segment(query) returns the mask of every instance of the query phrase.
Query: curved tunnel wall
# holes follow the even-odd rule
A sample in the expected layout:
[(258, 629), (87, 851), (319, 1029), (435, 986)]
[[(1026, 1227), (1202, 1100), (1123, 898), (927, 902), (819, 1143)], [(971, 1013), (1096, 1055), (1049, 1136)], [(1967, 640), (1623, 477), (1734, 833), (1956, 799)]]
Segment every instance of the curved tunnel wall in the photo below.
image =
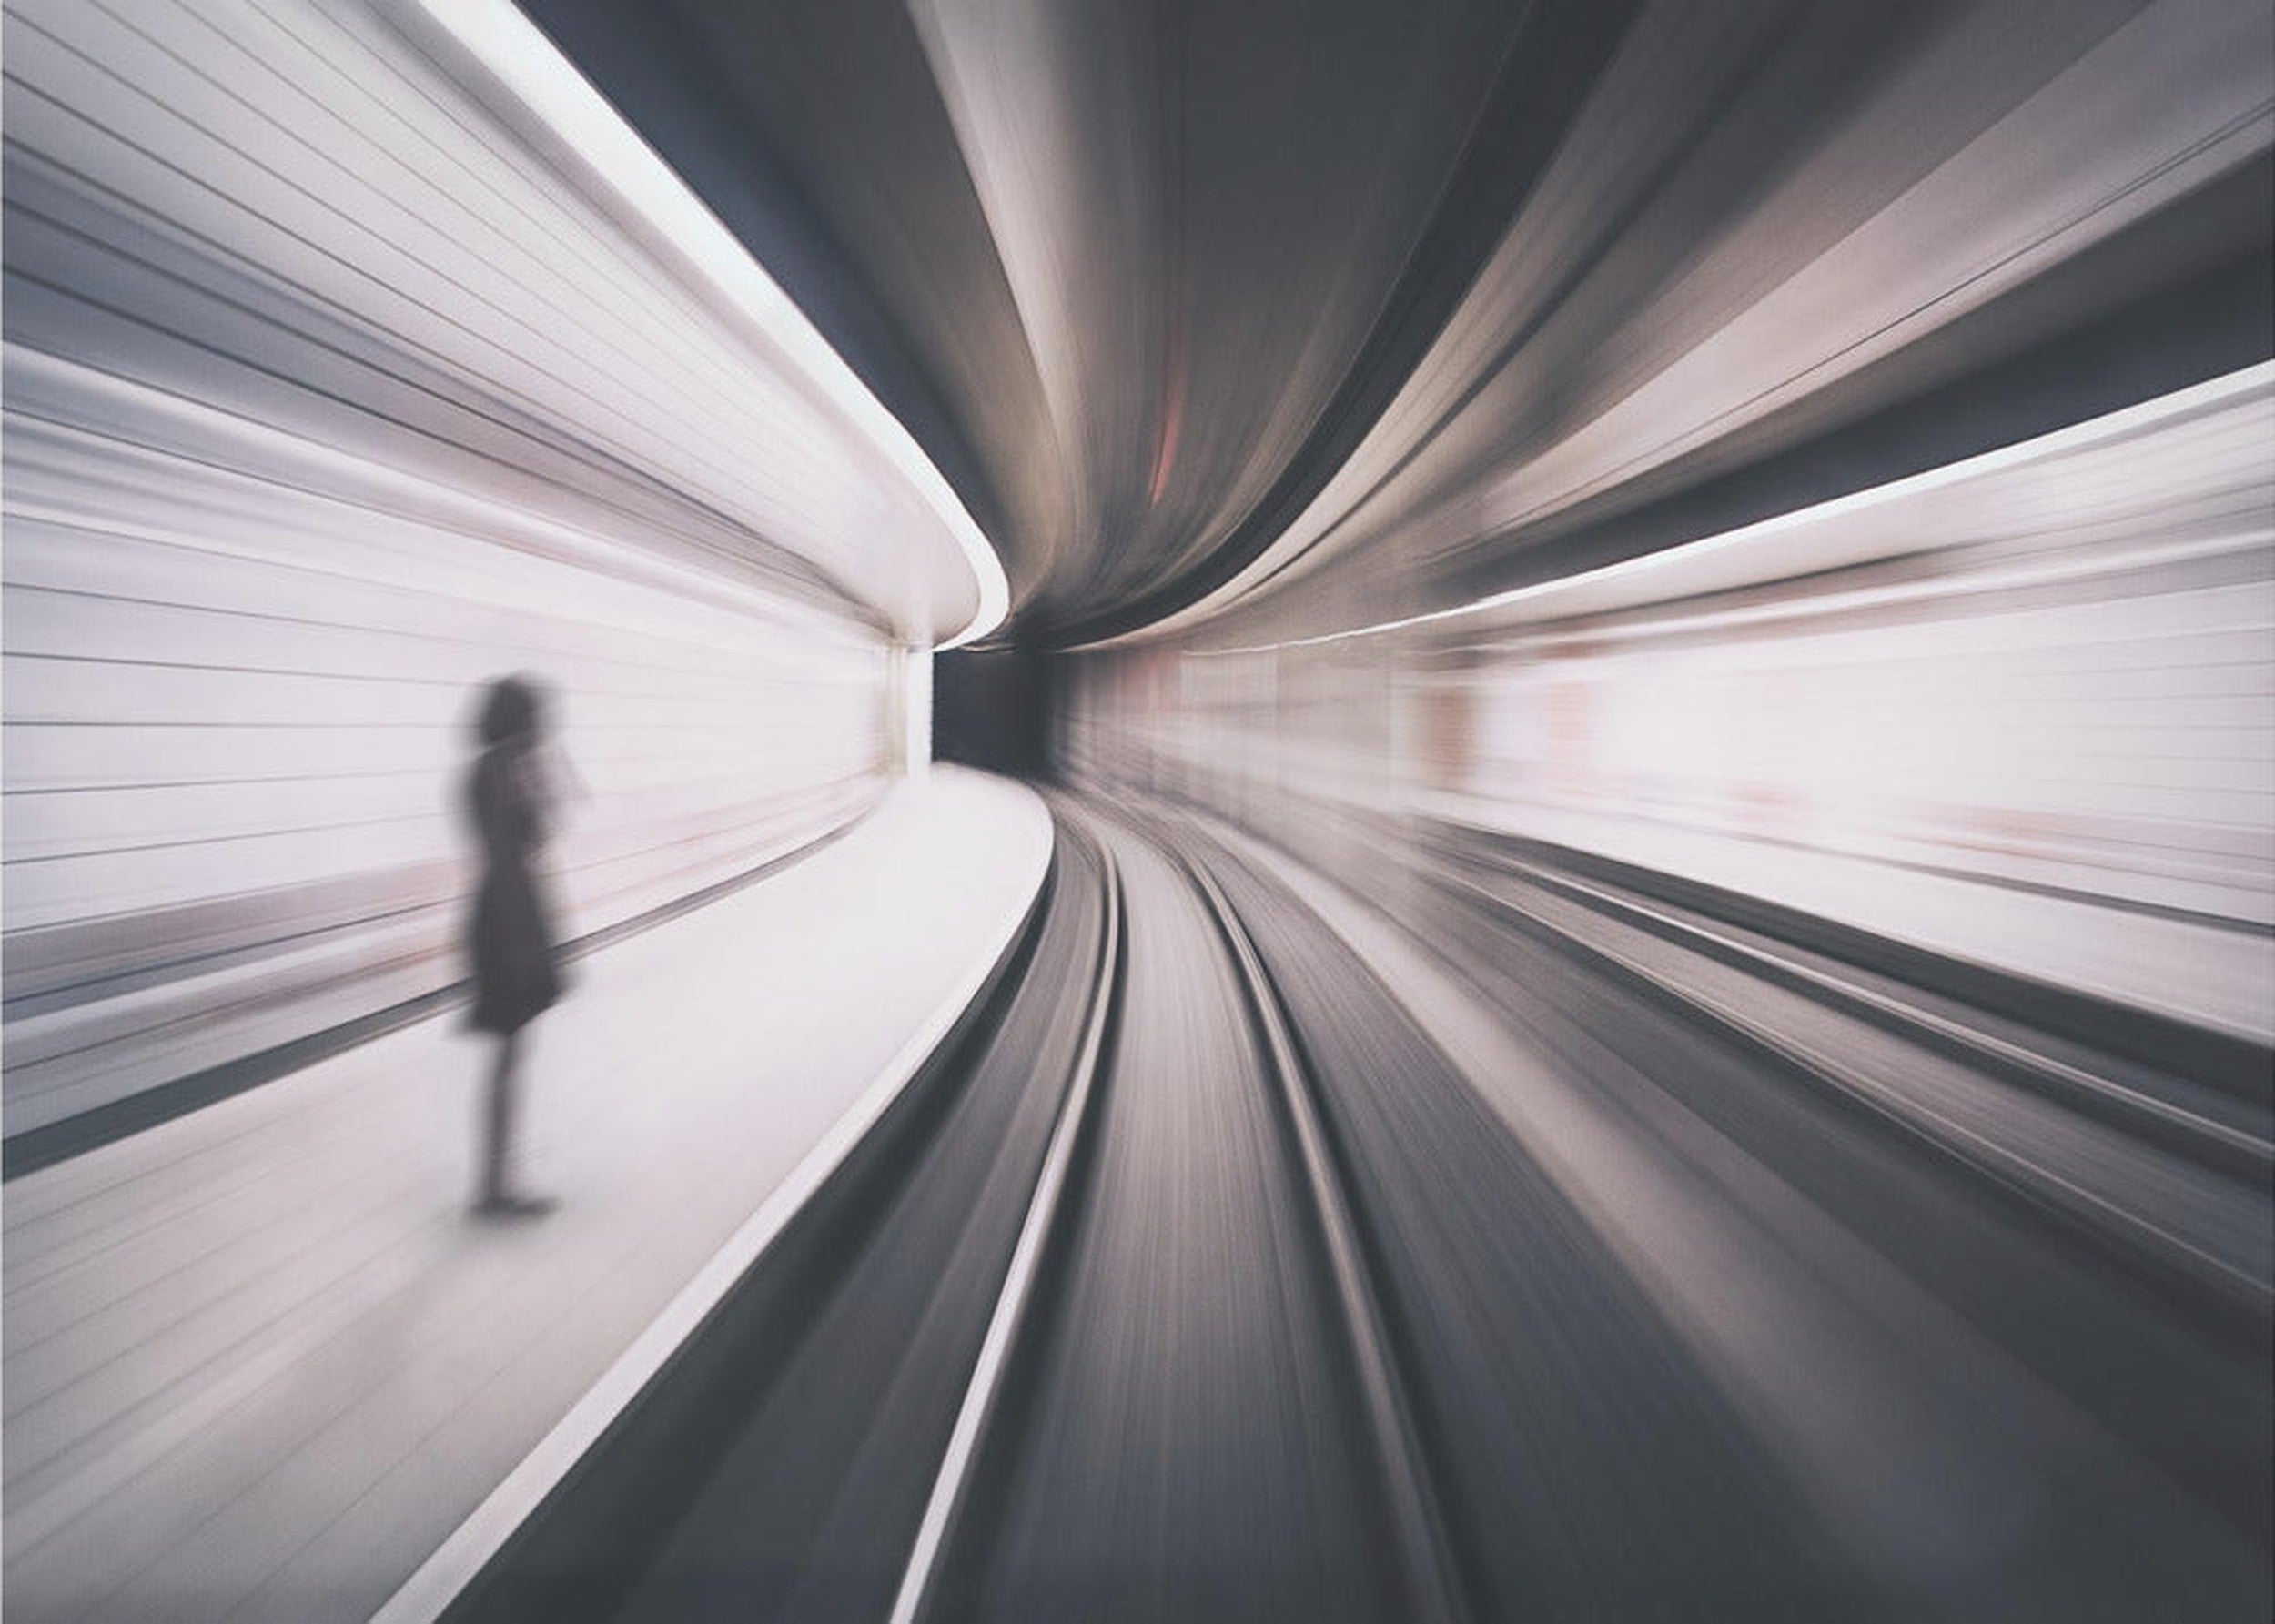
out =
[(470, 855), (459, 802), (477, 685), (519, 669), (555, 688), (564, 751), (585, 786), (550, 854), (564, 935), (583, 935), (667, 904), (840, 825), (880, 794), (888, 773), (888, 639), (880, 618), (774, 535), (837, 522), (830, 512), (783, 513), (863, 469), (796, 413), (800, 379), (699, 295), (665, 257), (367, 8), (313, 5), (142, 15), (35, 2), (8, 7), (5, 207), (5, 1134), (15, 1136), (430, 994), (453, 983)]
[[(2123, 0), (2032, 20), (1994, 5), (1907, 13), (1917, 35), (1878, 66), (1868, 96), (1828, 98), (1799, 52), (1813, 26), (1843, 33), (1836, 8), (1760, 55), (1697, 49), (1697, 8), (1649, 9), (1608, 68), (1578, 126), (1390, 411), (1245, 576), (1144, 637), (1076, 656), (1057, 726), (1057, 754), (1076, 778), (1179, 795), (1269, 834), (1421, 923), (1445, 853), (1515, 836), (1710, 883), (2268, 1042), (2275, 1026), (2275, 491), (2270, 153), (2275, 146), (2275, 26), (2242, 0)], [(1741, 136), (1783, 130), (1790, 98), (1806, 140), (1772, 161)]]
[[(2171, 1012), (2265, 1039), (2275, 1028), (2267, 952), (2275, 920), (2275, 367), (2265, 365), (2041, 440), (1646, 560), (1513, 594), (1505, 604), (1379, 632), (1244, 651), (1142, 651), (1091, 656), (1079, 666), (1060, 746), (1077, 776), (1183, 797), (1259, 829), (1396, 908), (1415, 906), (1414, 879), (1439, 832), (1469, 828), (1537, 839), (1744, 891), (1822, 858), (1826, 897), (1854, 922), (1904, 936), (1920, 928), (1924, 883), (1954, 882), (2081, 903), (2191, 926), (2189, 946), (2165, 965), (2108, 964), (2114, 983)], [(1939, 910), (1946, 944), (2021, 973), (2091, 984), (2094, 943), (2016, 940), (2007, 912), (1956, 902)]]

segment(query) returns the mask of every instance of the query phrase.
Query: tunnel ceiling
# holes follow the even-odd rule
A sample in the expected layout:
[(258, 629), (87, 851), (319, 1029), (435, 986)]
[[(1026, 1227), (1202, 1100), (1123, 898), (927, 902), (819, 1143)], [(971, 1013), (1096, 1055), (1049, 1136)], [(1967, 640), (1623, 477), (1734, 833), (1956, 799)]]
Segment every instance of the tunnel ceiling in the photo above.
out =
[[(2255, 5), (2087, 0), (2020, 28), (1993, 6), (1536, 4), (960, 5), (953, 1), (521, 0), (534, 18), (743, 239), (930, 452), (1003, 554), (1015, 604), (1006, 638), (1061, 648), (1193, 622), (1349, 554), (1359, 583), (1389, 536), (1446, 591), (1475, 592), (1637, 549), (1966, 444), (1880, 422), (1895, 404), (1943, 426), (1964, 406), (1993, 433), (2038, 426), (2029, 411), (1946, 400), (1936, 392), (2064, 332), (2128, 313), (2197, 375), (2258, 358), (2264, 322), (2219, 325), (2266, 259), (2265, 132), (2205, 156), (2189, 131), (2118, 129), (2118, 158), (2149, 173), (2187, 147), (2197, 214), (2174, 226), (2081, 155), (2068, 215), (2100, 222), (2042, 257), (2071, 275), (1989, 281), (1934, 319), (1976, 325), (1888, 358), (1824, 323), (1823, 358), (1764, 338), (1761, 384), (1710, 359), (1687, 409), (1667, 379), (1741, 316), (1774, 338), (1825, 291), (1792, 288), (1878, 216), (1884, 237), (1965, 215), (1997, 183), (1954, 158), (2033, 97), (2090, 109), (2097, 51), (2153, 82), (2185, 35), (2212, 57), (2258, 26)], [(1653, 416), (1625, 431), (1662, 446), (1650, 466), (1557, 489), (1555, 459), (1639, 398)], [(1864, 439), (1811, 462), (1795, 449), (1854, 425)], [(1917, 274), (1973, 287), (1967, 266), (1932, 263), (1932, 238)], [(2160, 253), (2108, 246), (2150, 217)]]
[(786, 5), (694, 0), (630, 9), (605, 0), (528, 0), (526, 9), (732, 226), (926, 445), (1004, 552), (1023, 630), (1050, 641), (1130, 628), (1182, 605), (1258, 550), (1332, 471), (1441, 326), (1533, 177), (1624, 23), (1624, 6), (1202, 5), (1143, 7), (906, 7), (897, 0)]

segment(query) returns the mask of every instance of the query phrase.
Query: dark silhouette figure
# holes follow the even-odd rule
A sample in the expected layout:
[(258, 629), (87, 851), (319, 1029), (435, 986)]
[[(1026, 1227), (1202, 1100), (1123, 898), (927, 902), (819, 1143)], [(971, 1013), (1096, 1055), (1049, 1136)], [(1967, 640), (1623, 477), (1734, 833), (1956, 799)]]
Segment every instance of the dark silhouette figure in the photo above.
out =
[(511, 1190), (508, 1180), (521, 1029), (558, 999), (561, 988), (549, 913), (531, 862), (547, 835), (551, 806), (538, 752), (544, 723), (541, 692), (529, 678), (505, 677), (489, 685), (477, 722), (481, 751), (470, 778), (467, 806), (481, 846), (482, 871), (468, 934), (475, 995), (469, 1024), (498, 1036), (499, 1045), (484, 1106), (481, 1181), (474, 1210), (489, 1216), (532, 1216), (551, 1209), (552, 1202)]

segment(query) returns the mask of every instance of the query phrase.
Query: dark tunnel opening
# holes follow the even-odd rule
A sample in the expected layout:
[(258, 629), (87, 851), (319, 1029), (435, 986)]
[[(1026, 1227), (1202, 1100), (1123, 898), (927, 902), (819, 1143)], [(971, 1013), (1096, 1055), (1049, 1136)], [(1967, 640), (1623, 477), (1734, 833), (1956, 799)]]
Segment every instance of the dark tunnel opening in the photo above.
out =
[(1051, 656), (1037, 649), (1019, 646), (997, 649), (950, 651), (936, 656), (934, 681), (934, 752), (936, 759), (1029, 779), (1048, 779), (1055, 772), (1051, 745), (1056, 701), (1055, 669)]

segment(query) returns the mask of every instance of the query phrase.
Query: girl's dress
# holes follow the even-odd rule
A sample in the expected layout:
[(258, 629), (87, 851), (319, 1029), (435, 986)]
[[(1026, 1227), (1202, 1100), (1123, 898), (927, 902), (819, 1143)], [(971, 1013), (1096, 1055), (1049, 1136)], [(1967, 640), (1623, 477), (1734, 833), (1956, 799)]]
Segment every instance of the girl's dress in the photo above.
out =
[(471, 917), (468, 943), (476, 995), (468, 1023), (476, 1029), (504, 1034), (514, 1033), (557, 1000), (561, 990), (549, 913), (530, 863), (543, 835), (539, 799), (531, 782), (533, 764), (521, 749), (501, 746), (485, 750), (471, 773), (468, 807), (482, 847), (483, 871)]

